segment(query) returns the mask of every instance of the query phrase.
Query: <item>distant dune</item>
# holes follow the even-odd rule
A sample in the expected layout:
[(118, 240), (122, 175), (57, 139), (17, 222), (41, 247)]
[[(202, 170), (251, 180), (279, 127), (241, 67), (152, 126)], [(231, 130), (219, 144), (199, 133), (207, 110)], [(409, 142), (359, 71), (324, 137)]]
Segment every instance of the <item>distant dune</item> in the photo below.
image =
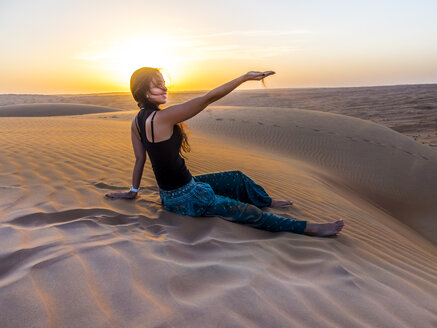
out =
[(120, 111), (119, 110), (112, 108), (94, 105), (87, 105), (67, 103), (40, 103), (36, 104), (23, 104), (0, 106), (0, 117), (37, 117), (58, 116), (81, 115), (93, 113), (114, 112)]
[[(236, 106), (244, 108), (255, 107), (272, 107), (301, 109), (335, 113), (368, 120), (388, 127), (403, 134), (420, 143), (437, 148), (437, 84), (419, 84), (417, 85), (401, 85), (356, 87), (318, 88), (301, 88), (246, 90), (236, 90), (219, 100), (213, 105)], [(96, 105), (125, 110), (139, 110), (131, 94), (127, 93), (103, 93), (99, 94), (42, 95), (32, 94), (0, 94), (0, 106), (7, 105), (29, 103), (77, 103), (87, 105)], [(170, 91), (166, 106), (181, 103), (206, 93), (208, 91), (186, 92), (178, 92), (174, 93)]]

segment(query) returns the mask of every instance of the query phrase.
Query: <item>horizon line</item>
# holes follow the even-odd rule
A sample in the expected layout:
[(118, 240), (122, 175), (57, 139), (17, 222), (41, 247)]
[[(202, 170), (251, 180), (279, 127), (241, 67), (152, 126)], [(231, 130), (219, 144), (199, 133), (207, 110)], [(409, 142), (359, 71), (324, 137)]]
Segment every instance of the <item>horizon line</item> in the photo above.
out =
[[(422, 85), (433, 85), (437, 84), (437, 82), (432, 83), (409, 83), (401, 84), (373, 85), (351, 86), (335, 86), (313, 87), (296, 87), (274, 88), (261, 88), (253, 89), (255, 88), (248, 89), (244, 88), (244, 89), (233, 90), (232, 92), (247, 91), (252, 91), (273, 90), (278, 90), (305, 89), (330, 89), (361, 88), (384, 87), (409, 86)], [(107, 92), (97, 92), (85, 93), (81, 92), (77, 93), (52, 93), (48, 94), (42, 93), (0, 93), (0, 95), (48, 95), (52, 96), (59, 95), (86, 95), (109, 94), (131, 94), (131, 91), (109, 91)], [(168, 92), (169, 94), (186, 93), (191, 93), (208, 92), (214, 89), (193, 89), (191, 90), (184, 90), (172, 91)]]

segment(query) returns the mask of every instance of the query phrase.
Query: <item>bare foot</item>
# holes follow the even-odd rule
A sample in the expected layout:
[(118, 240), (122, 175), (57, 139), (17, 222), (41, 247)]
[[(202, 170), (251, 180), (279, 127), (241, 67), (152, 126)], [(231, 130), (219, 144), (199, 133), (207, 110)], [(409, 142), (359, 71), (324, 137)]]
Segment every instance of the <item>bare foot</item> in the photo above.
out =
[(290, 205), (294, 204), (293, 203), (293, 201), (283, 200), (278, 200), (272, 199), (272, 203), (271, 203), (270, 207), (284, 207)]
[(340, 219), (334, 222), (328, 223), (307, 223), (306, 230), (305, 228), (304, 234), (306, 234), (314, 236), (326, 236), (335, 235), (341, 231), (344, 225), (344, 221)]

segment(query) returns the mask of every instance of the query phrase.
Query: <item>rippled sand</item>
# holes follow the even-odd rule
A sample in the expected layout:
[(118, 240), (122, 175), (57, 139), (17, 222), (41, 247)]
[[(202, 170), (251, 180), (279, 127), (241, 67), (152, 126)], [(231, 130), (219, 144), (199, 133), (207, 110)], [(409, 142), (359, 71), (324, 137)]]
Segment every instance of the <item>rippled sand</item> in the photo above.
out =
[[(144, 170), (140, 196), (133, 201), (105, 199), (104, 194), (111, 191), (125, 190), (130, 186), (134, 159), (130, 138), (130, 124), (136, 110), (69, 116), (35, 117), (0, 117), (0, 310), (0, 327), (347, 327), (434, 327), (437, 322), (437, 274), (436, 227), (437, 151), (381, 125), (342, 115), (271, 106), (255, 106), (212, 106), (186, 123), (192, 130), (187, 164), (193, 175), (230, 170), (240, 170), (262, 185), (273, 198), (294, 200), (294, 207), (265, 209), (279, 215), (322, 222), (343, 218), (346, 226), (338, 236), (325, 238), (287, 233), (272, 233), (229, 222), (217, 217), (189, 217), (167, 212), (161, 206), (157, 186), (148, 160)], [(71, 115), (69, 105), (55, 104), (51, 109)], [(103, 103), (93, 105), (119, 108)]]

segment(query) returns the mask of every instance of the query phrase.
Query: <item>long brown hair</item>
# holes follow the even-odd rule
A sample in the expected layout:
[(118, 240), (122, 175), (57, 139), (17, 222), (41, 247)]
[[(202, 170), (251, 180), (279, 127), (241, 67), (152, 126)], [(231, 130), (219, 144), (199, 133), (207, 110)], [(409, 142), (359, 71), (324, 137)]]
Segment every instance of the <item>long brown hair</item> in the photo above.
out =
[[(156, 110), (160, 110), (159, 106), (149, 101), (146, 96), (146, 92), (149, 91), (150, 83), (157, 74), (161, 72), (159, 68), (143, 67), (136, 70), (132, 75), (130, 81), (130, 89), (134, 99), (137, 103), (138, 107), (142, 109)], [(180, 155), (185, 158), (182, 152), (182, 150), (185, 152), (190, 152), (191, 148), (188, 142), (188, 138), (186, 130), (186, 126), (182, 121), (176, 124), (179, 126), (183, 139), (180, 152)]]

